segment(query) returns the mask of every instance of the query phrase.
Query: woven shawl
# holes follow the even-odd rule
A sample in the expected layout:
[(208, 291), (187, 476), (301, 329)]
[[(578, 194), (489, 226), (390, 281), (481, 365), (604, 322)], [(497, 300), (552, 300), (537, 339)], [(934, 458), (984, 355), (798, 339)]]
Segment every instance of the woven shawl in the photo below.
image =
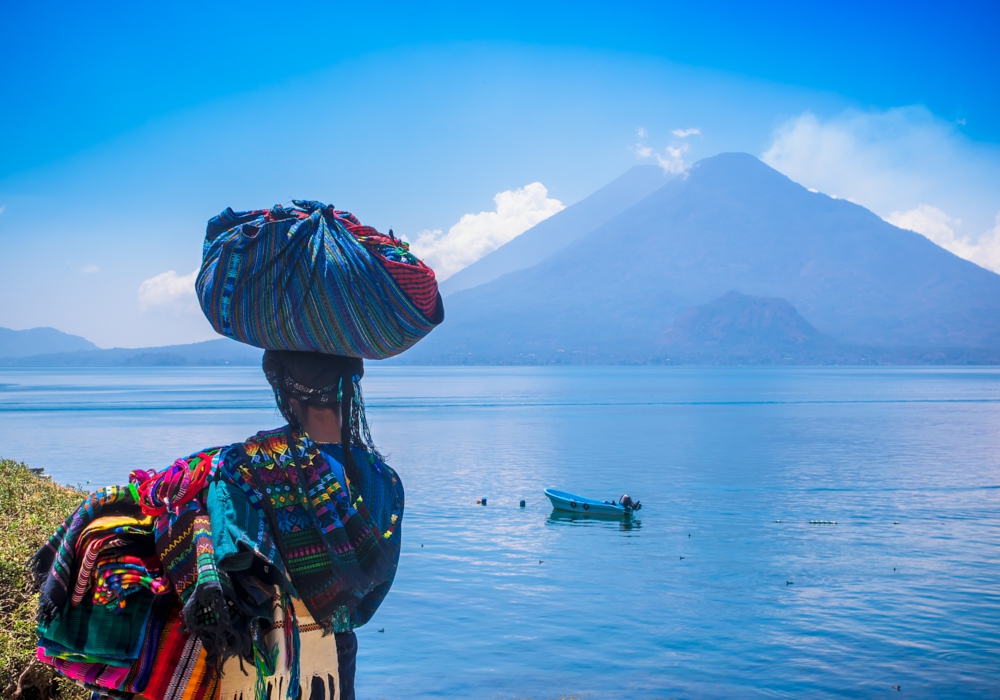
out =
[(181, 611), (178, 606), (167, 618), (155, 653), (156, 662), (141, 696), (147, 700), (218, 700), (220, 676), (216, 666), (208, 662), (208, 655), (198, 638), (185, 632)]
[(74, 511), (34, 556), (29, 564), (35, 584), (39, 591), (39, 609), (37, 618), (40, 623), (50, 622), (64, 607), (69, 599), (74, 582), (74, 564), (77, 560), (77, 546), (79, 538), (90, 523), (102, 515), (125, 515), (142, 519), (143, 515), (138, 506), (136, 489), (130, 486), (110, 486), (93, 493)]
[[(247, 484), (253, 484), (255, 501), (263, 505), (295, 591), (313, 618), (331, 632), (350, 625), (346, 619), (366, 596), (391, 580), (398, 562), (403, 498), (402, 487), (397, 475), (381, 462), (375, 470), (368, 452), (355, 448), (356, 462), (369, 477), (352, 488), (349, 497), (333, 475), (319, 449), (304, 433), (294, 434), (288, 426), (278, 430), (261, 432), (238, 447), (245, 457), (235, 466)], [(392, 505), (379, 511), (385, 522), (378, 522), (367, 509), (366, 498), (376, 498)]]
[(64, 676), (87, 688), (106, 694), (106, 691), (120, 691), (124, 693), (137, 693), (144, 690), (157, 660), (157, 652), (172, 601), (167, 598), (158, 598), (149, 616), (136, 660), (127, 666), (113, 665), (99, 661), (75, 661), (51, 655), (48, 649), (39, 646), (37, 652), (38, 660), (52, 667)]

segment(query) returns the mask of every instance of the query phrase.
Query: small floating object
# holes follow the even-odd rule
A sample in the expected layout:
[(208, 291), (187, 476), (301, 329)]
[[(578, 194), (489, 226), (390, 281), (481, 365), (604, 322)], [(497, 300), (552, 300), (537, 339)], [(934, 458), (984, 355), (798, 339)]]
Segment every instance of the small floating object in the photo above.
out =
[(560, 511), (599, 515), (629, 516), (634, 512), (641, 509), (641, 503), (633, 500), (627, 495), (623, 495), (618, 503), (588, 498), (553, 489), (545, 489), (544, 492), (551, 502), (554, 509)]
[(477, 499), (476, 503), (485, 506), (487, 505), (487, 498), (483, 498), (481, 499)]
[(526, 506), (526, 501), (524, 500), (520, 500), (520, 504), (519, 504), (521, 508), (525, 508)]
[(837, 521), (817, 520), (810, 520), (808, 524), (819, 525), (832, 525), (837, 524)]

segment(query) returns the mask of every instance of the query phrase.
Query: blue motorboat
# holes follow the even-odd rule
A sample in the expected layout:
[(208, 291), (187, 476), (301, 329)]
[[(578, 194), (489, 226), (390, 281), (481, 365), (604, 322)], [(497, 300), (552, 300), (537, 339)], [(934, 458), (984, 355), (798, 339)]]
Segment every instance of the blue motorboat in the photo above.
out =
[(570, 493), (553, 489), (545, 489), (544, 492), (551, 502), (554, 509), (561, 511), (583, 514), (600, 515), (607, 515), (625, 517), (640, 509), (641, 505), (638, 501), (634, 501), (626, 495), (622, 496), (617, 503), (613, 501), (605, 501), (584, 497)]

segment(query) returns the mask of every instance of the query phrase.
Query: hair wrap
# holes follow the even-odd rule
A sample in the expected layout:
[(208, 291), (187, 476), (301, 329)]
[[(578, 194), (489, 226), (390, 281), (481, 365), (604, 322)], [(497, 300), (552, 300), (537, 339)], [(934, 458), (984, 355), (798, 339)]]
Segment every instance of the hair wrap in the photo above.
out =
[(366, 418), (360, 382), (365, 372), (362, 358), (298, 351), (266, 350), (262, 362), (263, 370), (274, 392), (278, 407), (284, 417), (295, 430), (303, 428), (290, 403), (291, 398), (307, 406), (340, 408), (342, 426), (341, 439), (348, 468), (353, 472), (355, 465), (349, 447), (353, 445), (363, 446), (379, 460), (384, 459), (374, 445)]

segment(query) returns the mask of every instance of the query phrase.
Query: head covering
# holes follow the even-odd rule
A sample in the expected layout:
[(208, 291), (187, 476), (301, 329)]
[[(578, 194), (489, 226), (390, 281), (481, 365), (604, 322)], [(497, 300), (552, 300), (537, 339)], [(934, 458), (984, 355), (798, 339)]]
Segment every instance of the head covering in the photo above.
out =
[[(279, 410), (294, 429), (301, 430), (302, 426), (288, 400), (293, 399), (308, 406), (327, 407), (339, 406), (342, 418), (341, 443), (346, 447), (357, 445), (365, 447), (380, 461), (385, 461), (374, 445), (366, 419), (360, 381), (364, 374), (364, 364), (361, 358), (302, 351), (266, 350), (262, 362), (263, 370), (274, 392)], [(350, 468), (355, 468), (349, 450), (345, 448), (345, 459), (351, 462)]]

